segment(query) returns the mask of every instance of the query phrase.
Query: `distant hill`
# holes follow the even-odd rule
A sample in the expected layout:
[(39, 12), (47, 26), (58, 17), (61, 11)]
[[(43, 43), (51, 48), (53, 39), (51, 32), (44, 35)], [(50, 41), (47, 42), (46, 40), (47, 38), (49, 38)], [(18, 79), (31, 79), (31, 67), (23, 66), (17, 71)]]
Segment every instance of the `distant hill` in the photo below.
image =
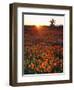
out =
[[(52, 28), (58, 28), (63, 29), (63, 25), (57, 25), (55, 26), (41, 26), (39, 27), (48, 28), (50, 30)], [(24, 28), (28, 28), (26, 29), (31, 28), (35, 28), (37, 26), (33, 25), (24, 25)]]

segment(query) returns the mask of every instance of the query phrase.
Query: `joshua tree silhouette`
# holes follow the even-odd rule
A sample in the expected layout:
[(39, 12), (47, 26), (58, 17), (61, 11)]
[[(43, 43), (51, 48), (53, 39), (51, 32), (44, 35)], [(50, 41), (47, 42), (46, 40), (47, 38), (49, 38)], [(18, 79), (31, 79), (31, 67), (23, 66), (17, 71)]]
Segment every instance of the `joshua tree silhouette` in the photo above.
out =
[(52, 18), (49, 22), (51, 23), (50, 26), (55, 26), (55, 20), (53, 19)]

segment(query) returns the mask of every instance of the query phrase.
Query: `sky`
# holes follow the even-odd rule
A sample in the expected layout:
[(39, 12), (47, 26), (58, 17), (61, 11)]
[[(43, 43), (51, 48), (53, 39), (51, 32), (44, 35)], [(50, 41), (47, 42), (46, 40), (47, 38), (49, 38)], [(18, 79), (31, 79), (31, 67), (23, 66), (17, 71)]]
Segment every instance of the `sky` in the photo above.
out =
[(51, 16), (47, 15), (49, 16), (45, 15), (24, 15), (24, 25), (35, 25), (40, 26), (41, 24), (41, 26), (45, 25), (46, 26), (50, 25), (50, 20), (53, 19), (55, 20), (55, 25), (64, 25), (64, 16)]

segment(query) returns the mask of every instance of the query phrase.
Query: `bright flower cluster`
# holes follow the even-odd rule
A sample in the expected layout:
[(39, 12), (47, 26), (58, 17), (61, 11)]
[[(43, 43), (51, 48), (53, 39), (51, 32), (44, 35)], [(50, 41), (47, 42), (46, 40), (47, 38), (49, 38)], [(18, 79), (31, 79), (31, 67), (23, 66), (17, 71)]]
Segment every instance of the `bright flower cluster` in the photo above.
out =
[(25, 58), (24, 63), (24, 73), (26, 74), (41, 73), (59, 73), (63, 72), (63, 47), (60, 45), (56, 45), (48, 46), (43, 43), (39, 44), (38, 44), (31, 46), (25, 46), (24, 53), (24, 60)]

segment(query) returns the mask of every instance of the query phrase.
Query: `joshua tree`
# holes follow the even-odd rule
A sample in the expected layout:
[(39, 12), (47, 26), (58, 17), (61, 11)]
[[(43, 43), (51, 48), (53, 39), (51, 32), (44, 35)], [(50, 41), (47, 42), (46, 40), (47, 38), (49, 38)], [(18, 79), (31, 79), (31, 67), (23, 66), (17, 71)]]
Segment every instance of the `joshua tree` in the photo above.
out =
[(50, 26), (55, 26), (55, 20), (53, 19), (49, 21), (51, 23)]

